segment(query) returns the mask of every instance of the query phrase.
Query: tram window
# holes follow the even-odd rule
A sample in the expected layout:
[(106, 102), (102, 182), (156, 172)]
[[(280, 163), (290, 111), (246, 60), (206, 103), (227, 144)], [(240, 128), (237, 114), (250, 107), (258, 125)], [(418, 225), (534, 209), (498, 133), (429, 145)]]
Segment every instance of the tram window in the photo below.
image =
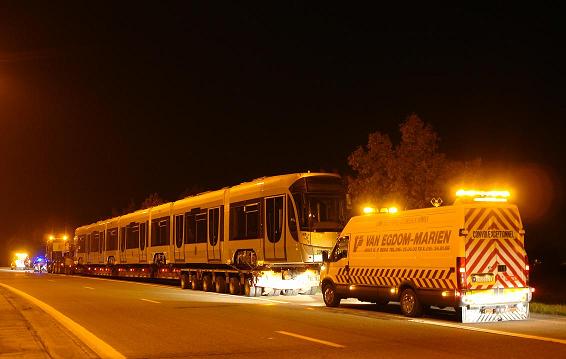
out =
[(89, 252), (90, 250), (91, 242), (90, 244), (91, 239), (91, 235), (89, 234), (87, 234), (86, 237), (86, 241), (85, 252)]
[(82, 235), (78, 236), (78, 252), (83, 253), (84, 253), (86, 248), (85, 247), (85, 235)]
[(214, 209), (210, 209), (209, 212), (209, 242), (211, 246), (215, 246), (216, 245), (218, 241), (219, 231), (219, 217), (220, 211), (219, 207)]
[(108, 251), (115, 250), (118, 248), (118, 229), (116, 228), (112, 228), (107, 231), (107, 244), (106, 248)]
[(203, 213), (196, 215), (196, 242), (199, 243), (206, 243), (207, 241), (207, 218), (206, 213)]
[(121, 227), (120, 230), (120, 250), (123, 251), (126, 249), (126, 229), (125, 227)]
[(140, 230), (140, 237), (139, 235), (140, 241), (140, 246), (141, 250), (145, 250), (144, 249), (147, 245), (147, 222), (142, 222), (144, 223), (140, 223), (140, 227), (139, 232)]
[(105, 239), (105, 233), (104, 231), (100, 231), (99, 234), (99, 239), (100, 237), (99, 243), (100, 241), (99, 249), (99, 253), (102, 253), (104, 251)]
[(175, 243), (178, 249), (182, 246), (183, 242), (184, 237), (183, 239), (184, 231), (183, 233), (184, 227), (184, 216), (182, 215), (179, 215), (175, 216)]
[(233, 205), (230, 210), (230, 240), (257, 239), (260, 233), (260, 207), (259, 203), (254, 203), (245, 205), (241, 204), (242, 205)]
[(193, 214), (187, 213), (185, 215), (185, 244), (194, 243), (196, 243), (196, 226), (195, 217)]
[(98, 252), (99, 248), (99, 233), (97, 232), (93, 232), (90, 237), (91, 239), (90, 252)]
[(251, 205), (245, 205), (246, 219), (246, 238), (250, 239), (253, 238), (258, 238), (259, 234), (259, 204), (255, 204)]
[(266, 199), (266, 216), (267, 238), (271, 243), (277, 243), (281, 238), (283, 223), (283, 216), (284, 198), (283, 196)]
[(289, 230), (293, 239), (298, 242), (298, 226), (295, 214), (294, 206), (292, 200), (290, 196), (287, 196), (288, 210), (288, 224)]
[(163, 217), (152, 220), (152, 228), (151, 233), (152, 231), (151, 246), (169, 245), (170, 228), (170, 224), (169, 226), (170, 221), (169, 217)]
[(127, 249), (138, 248), (139, 246), (139, 223), (129, 223), (131, 224), (127, 226), (126, 231), (126, 247)]

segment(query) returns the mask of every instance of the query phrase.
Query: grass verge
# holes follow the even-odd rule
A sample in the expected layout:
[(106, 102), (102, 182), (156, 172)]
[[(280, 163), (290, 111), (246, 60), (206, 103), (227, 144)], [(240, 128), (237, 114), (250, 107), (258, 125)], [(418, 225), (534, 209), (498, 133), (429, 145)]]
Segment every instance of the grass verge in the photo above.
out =
[(564, 304), (548, 304), (535, 302), (531, 302), (530, 305), (530, 311), (533, 313), (548, 314), (555, 315), (559, 315), (566, 316), (566, 305)]

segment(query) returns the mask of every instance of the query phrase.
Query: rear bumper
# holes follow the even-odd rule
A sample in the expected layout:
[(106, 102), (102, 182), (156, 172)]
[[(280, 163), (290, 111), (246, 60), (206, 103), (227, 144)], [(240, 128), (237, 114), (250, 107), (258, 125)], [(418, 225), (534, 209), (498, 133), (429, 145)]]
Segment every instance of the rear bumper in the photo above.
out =
[(468, 323), (485, 322), (519, 320), (525, 320), (529, 318), (529, 303), (532, 298), (531, 288), (528, 287), (524, 288), (512, 288), (473, 290), (463, 292), (461, 296), (460, 305), (462, 313), (462, 323)]

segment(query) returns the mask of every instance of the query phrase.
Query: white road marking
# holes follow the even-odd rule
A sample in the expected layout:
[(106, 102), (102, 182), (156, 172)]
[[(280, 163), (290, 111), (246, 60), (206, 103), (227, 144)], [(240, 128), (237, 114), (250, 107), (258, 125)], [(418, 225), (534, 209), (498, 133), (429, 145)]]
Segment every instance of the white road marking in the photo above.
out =
[(551, 342), (562, 344), (566, 344), (566, 340), (554, 338), (546, 337), (517, 333), (496, 330), (481, 328), (441, 322), (429, 320), (413, 319), (409, 320), (409, 322), (414, 322), (414, 323), (434, 325), (439, 326), (459, 329), (486, 333), (500, 335), (522, 338), (529, 339)]
[(95, 289), (92, 287), (87, 286), (83, 286), (83, 288), (93, 290)]
[(0, 283), (3, 287), (26, 299), (41, 308), (45, 312), (51, 316), (76, 336), (86, 345), (102, 358), (127, 358), (111, 346), (80, 325), (51, 306), (24, 292), (3, 283)]
[(140, 300), (152, 303), (161, 304), (161, 302), (147, 299), (143, 298), (140, 298)]
[(327, 341), (314, 338), (298, 334), (285, 331), (276, 331), (276, 334), (277, 333), (297, 338), (329, 346), (337, 348), (345, 348), (345, 346), (343, 345)]

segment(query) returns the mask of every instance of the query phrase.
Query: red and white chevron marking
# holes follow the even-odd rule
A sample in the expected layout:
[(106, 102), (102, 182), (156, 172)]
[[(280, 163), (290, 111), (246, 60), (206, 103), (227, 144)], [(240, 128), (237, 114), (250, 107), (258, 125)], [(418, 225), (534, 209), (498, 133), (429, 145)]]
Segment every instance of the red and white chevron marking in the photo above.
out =
[[(466, 228), (470, 234), (466, 241), (466, 272), (470, 289), (485, 289), (497, 286), (503, 288), (526, 287), (526, 280), (524, 272), (525, 262), (525, 253), (522, 236), (519, 232), (522, 226), (518, 212), (511, 208), (485, 208), (469, 208), (465, 215)], [(479, 230), (512, 230), (515, 238), (473, 238), (472, 232)], [(495, 283), (485, 284), (471, 282), (472, 274), (491, 273), (495, 275)], [(505, 272), (498, 272), (498, 265), (506, 265), (507, 269)]]

